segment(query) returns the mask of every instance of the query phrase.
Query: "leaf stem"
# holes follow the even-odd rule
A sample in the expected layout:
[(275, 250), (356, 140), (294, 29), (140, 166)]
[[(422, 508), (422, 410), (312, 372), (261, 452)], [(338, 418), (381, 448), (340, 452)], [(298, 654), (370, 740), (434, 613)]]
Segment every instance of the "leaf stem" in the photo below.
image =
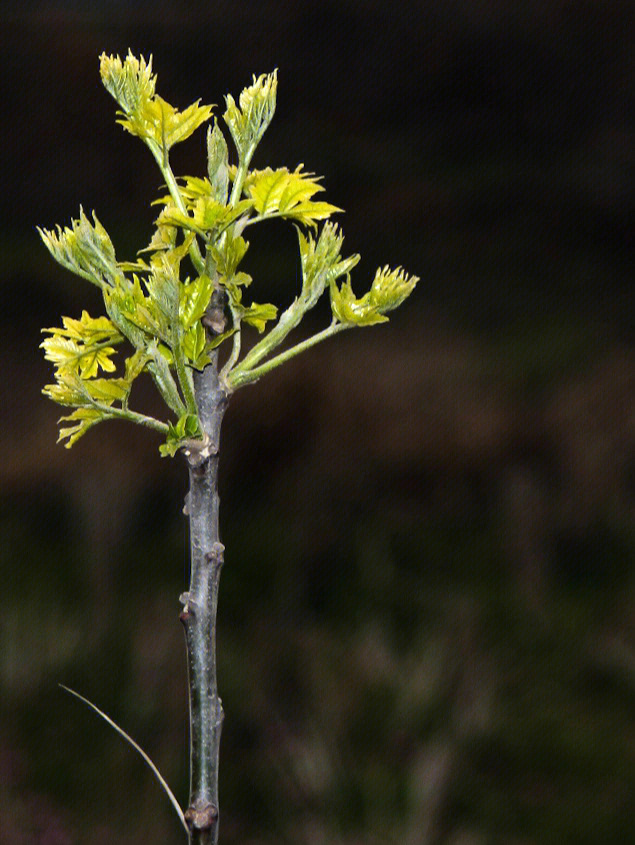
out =
[(254, 141), (247, 150), (244, 156), (239, 162), (234, 180), (229, 202), (230, 206), (234, 207), (239, 200), (241, 195), (244, 181), (247, 175), (249, 165), (255, 151), (258, 141)]
[(235, 330), (232, 341), (232, 351), (227, 361), (223, 367), (220, 374), (220, 378), (226, 383), (226, 377), (235, 365), (240, 355), (241, 345), (241, 322), (240, 317), (237, 311), (233, 306), (230, 299), (229, 306), (232, 316), (233, 326)]
[[(188, 215), (187, 209), (174, 175), (169, 163), (167, 151), (162, 148), (151, 139), (147, 139), (146, 143), (159, 167), (164, 178), (170, 194), (177, 207), (183, 214)], [(189, 252), (193, 264), (199, 274), (204, 272), (204, 262), (197, 241), (193, 239)]]
[(101, 411), (106, 415), (116, 418), (125, 419), (129, 421), (144, 425), (163, 434), (167, 435), (169, 429), (168, 425), (152, 417), (126, 409), (110, 406), (93, 400), (90, 405)]
[(271, 370), (316, 344), (350, 327), (350, 325), (339, 323), (334, 321), (325, 329), (272, 358), (261, 365), (253, 368), (243, 368), (243, 362), (230, 372), (226, 378), (228, 385), (233, 389), (255, 381)]

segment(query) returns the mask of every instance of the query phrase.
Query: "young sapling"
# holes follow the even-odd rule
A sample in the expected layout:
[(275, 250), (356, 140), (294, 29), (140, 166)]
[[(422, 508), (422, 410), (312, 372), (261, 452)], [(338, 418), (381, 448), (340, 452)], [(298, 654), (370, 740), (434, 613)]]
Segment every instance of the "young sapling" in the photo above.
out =
[[(223, 119), (235, 147), (235, 163), (230, 163), (228, 144), (216, 118), (207, 132), (207, 176), (175, 176), (170, 166), (169, 151), (212, 117), (212, 107), (196, 102), (181, 112), (157, 95), (152, 63), (130, 53), (125, 57), (101, 55), (101, 80), (118, 105), (118, 123), (148, 146), (162, 174), (168, 192), (154, 202), (161, 207), (150, 243), (132, 261), (119, 261), (110, 237), (94, 213), (90, 218), (82, 209), (69, 226), (38, 230), (55, 261), (101, 289), (106, 314), (94, 317), (83, 310), (79, 318), (62, 317), (62, 327), (44, 329), (43, 354), (55, 366), (55, 381), (42, 391), (56, 402), (73, 410), (62, 418), (59, 439), (69, 448), (96, 424), (114, 418), (139, 423), (161, 434), (160, 455), (170, 457), (182, 451), (190, 474), (185, 509), (190, 525), (190, 586), (181, 597), (188, 665), (190, 726), (190, 793), (188, 807), (184, 812), (150, 760), (128, 736), (89, 701), (145, 758), (172, 799), (191, 843), (206, 845), (218, 842), (218, 776), (220, 737), (224, 714), (216, 678), (216, 620), (219, 580), (225, 552), (219, 534), (218, 466), (222, 420), (232, 394), (317, 343), (350, 328), (380, 323), (409, 296), (418, 280), (401, 269), (378, 268), (367, 292), (357, 298), (349, 277), (360, 256), (342, 257), (342, 231), (328, 218), (342, 209), (314, 197), (323, 190), (319, 178), (299, 165), (294, 169), (250, 168), (254, 153), (273, 117), (276, 105), (277, 71), (254, 78), (237, 99), (227, 94)], [(290, 305), (279, 314), (275, 304), (245, 301), (252, 278), (239, 268), (247, 251), (249, 227), (275, 217), (293, 222), (297, 233), (303, 282)], [(144, 374), (149, 375), (167, 406), (165, 418), (158, 419), (129, 407), (134, 381)], [(330, 298), (332, 320), (323, 330), (287, 347), (282, 344), (326, 292)], [(240, 342), (248, 326), (261, 336), (245, 353)], [(220, 367), (219, 348), (228, 350)]]

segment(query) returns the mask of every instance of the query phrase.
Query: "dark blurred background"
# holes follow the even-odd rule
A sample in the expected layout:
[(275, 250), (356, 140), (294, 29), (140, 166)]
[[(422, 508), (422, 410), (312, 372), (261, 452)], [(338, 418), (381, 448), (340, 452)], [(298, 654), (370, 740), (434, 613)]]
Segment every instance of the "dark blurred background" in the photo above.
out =
[[(221, 842), (239, 845), (547, 845), (632, 842), (635, 784), (635, 353), (633, 349), (633, 4), (616, 0), (516, 0), (233, 2), (23, 2), (4, 5), (2, 20), (2, 384), (0, 560), (0, 842), (15, 845), (182, 843), (178, 820), (143, 762), (103, 722), (57, 687), (64, 682), (96, 702), (141, 742), (185, 803), (187, 795), (186, 683), (178, 598), (187, 580), (184, 463), (160, 459), (154, 434), (114, 422), (93, 430), (70, 451), (55, 445), (58, 408), (39, 394), (52, 375), (38, 348), (41, 327), (59, 324), (61, 314), (101, 313), (97, 290), (53, 264), (35, 231), (95, 208), (123, 259), (148, 243), (162, 179), (145, 147), (115, 124), (115, 106), (98, 81), (100, 52), (153, 54), (161, 95), (181, 108), (199, 97), (223, 110), (223, 94), (236, 94), (257, 74), (279, 68), (278, 110), (253, 165), (304, 166), (325, 176), (326, 199), (344, 208), (345, 249), (363, 254), (353, 282), (361, 293), (379, 264), (401, 264), (422, 278), (414, 295), (386, 326), (346, 333), (235, 395), (226, 419), (222, 456), (222, 536), (227, 548), (219, 615), (220, 686), (226, 712), (221, 765)], [(255, 299), (285, 305), (294, 294), (298, 265), (293, 227), (271, 223), (255, 232), (247, 260)], [(172, 152), (176, 173), (205, 172), (203, 131)], [(328, 310), (319, 309), (306, 331), (324, 327)]]

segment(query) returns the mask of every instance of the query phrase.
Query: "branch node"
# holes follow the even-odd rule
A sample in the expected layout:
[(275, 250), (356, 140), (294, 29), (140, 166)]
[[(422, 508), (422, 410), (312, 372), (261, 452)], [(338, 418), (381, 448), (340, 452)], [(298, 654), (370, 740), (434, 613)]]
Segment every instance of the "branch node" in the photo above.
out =
[(191, 469), (200, 470), (204, 468), (210, 458), (218, 456), (219, 452), (218, 444), (212, 442), (212, 440), (206, 432), (202, 439), (191, 439), (183, 441), (182, 446), (184, 454)]
[(186, 811), (184, 815), (185, 819), (190, 831), (205, 831), (210, 830), (217, 824), (219, 816), (218, 808), (213, 803), (199, 799), (191, 805)]
[(224, 562), (224, 554), (225, 548), (223, 544), (219, 542), (215, 542), (213, 545), (211, 550), (205, 553), (205, 558), (208, 563), (213, 563), (220, 568)]

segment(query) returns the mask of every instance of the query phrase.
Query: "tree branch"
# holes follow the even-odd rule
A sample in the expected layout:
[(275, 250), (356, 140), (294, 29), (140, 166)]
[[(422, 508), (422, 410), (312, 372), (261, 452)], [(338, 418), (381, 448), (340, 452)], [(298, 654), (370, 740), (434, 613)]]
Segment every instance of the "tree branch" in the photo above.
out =
[(217, 355), (214, 351), (211, 362), (203, 371), (193, 374), (200, 422), (204, 433), (202, 441), (192, 441), (184, 451), (189, 465), (190, 488), (186, 501), (186, 512), (189, 516), (190, 527), (191, 570), (189, 591), (181, 597), (184, 607), (180, 617), (185, 629), (188, 666), (190, 709), (190, 801), (185, 817), (190, 833), (190, 845), (216, 845), (218, 834), (218, 772), (220, 739), (224, 714), (217, 687), (216, 656), (216, 619), (219, 584), (224, 548), (219, 539), (218, 465), (220, 428), (229, 397), (218, 379)]

